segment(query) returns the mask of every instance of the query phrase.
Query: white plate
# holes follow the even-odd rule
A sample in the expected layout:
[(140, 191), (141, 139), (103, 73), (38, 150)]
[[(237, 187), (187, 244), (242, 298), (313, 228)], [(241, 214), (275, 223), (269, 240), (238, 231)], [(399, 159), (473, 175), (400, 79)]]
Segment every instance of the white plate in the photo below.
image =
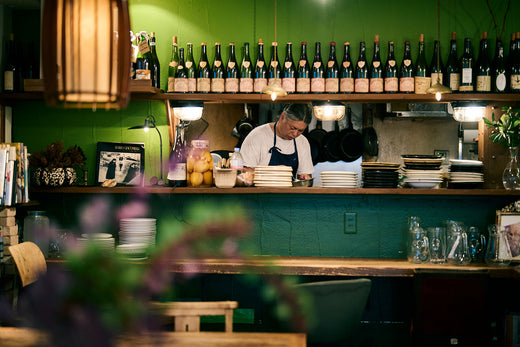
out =
[(356, 172), (340, 171), (323, 171), (319, 174), (322, 175), (330, 175), (328, 174), (337, 175), (354, 175), (358, 174)]
[(322, 185), (322, 187), (327, 188), (356, 188), (359, 186), (357, 185)]
[(450, 158), (450, 163), (459, 166), (481, 166), (483, 165), (483, 161), (471, 160), (452, 159), (451, 159)]
[(471, 183), (484, 182), (484, 179), (472, 179), (469, 178), (465, 179), (450, 179), (450, 182), (459, 183)]
[(428, 189), (429, 188), (433, 188), (437, 187), (440, 182), (405, 182), (409, 185), (414, 188), (424, 188)]
[(292, 187), (292, 183), (286, 184), (281, 184), (263, 183), (255, 183), (254, 185), (257, 187)]
[(279, 166), (256, 166), (255, 169), (255, 173), (258, 169), (258, 171), (287, 171), (292, 172), (292, 167), (281, 165), (277, 165)]

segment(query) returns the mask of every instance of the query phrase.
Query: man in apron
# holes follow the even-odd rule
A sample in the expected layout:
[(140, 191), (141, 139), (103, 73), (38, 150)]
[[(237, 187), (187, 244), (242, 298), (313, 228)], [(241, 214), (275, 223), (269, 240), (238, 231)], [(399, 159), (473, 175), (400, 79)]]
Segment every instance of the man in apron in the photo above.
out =
[(300, 179), (310, 179), (314, 170), (311, 155), (310, 146), (305, 136), (300, 136), (304, 131), (312, 119), (313, 111), (311, 104), (288, 104), (284, 109), (278, 120), (272, 123), (268, 123), (257, 127), (250, 132), (243, 142), (240, 152), (243, 158), (245, 167), (254, 169), (255, 166), (267, 166), (283, 165), (292, 167), (293, 171), (293, 177)]

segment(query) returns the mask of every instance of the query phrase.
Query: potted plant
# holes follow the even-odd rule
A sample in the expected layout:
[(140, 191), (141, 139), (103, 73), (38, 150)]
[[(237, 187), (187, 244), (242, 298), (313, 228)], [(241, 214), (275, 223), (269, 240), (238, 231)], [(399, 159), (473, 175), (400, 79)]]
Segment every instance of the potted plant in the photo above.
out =
[(53, 187), (68, 186), (75, 184), (77, 177), (76, 169), (81, 168), (85, 165), (86, 158), (82, 150), (79, 146), (72, 146), (64, 151), (64, 146), (61, 141), (57, 141), (47, 146), (45, 151), (37, 151), (30, 156), (30, 166), (33, 167), (33, 182), (39, 186), (49, 186)]
[(492, 119), (490, 120), (484, 117), (483, 120), (487, 128), (493, 128), (492, 133), (489, 138), (495, 143), (498, 143), (509, 150), (510, 159), (503, 173), (503, 180), (504, 188), (508, 190), (520, 190), (520, 169), (518, 165), (517, 158), (518, 147), (520, 144), (520, 114), (519, 110), (514, 110), (510, 107), (502, 107), (503, 111), (506, 111), (497, 119), (495, 119), (495, 113), (492, 114)]

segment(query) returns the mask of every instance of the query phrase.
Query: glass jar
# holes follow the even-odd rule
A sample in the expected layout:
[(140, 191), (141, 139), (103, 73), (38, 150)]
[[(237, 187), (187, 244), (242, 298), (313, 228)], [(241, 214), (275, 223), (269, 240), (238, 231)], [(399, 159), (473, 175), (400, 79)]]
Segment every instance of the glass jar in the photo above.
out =
[(33, 242), (39, 247), (46, 258), (48, 257), (49, 250), (50, 234), (50, 227), (49, 218), (46, 216), (44, 211), (29, 211), (27, 216), (24, 218), (23, 233), (23, 241), (29, 241)]
[(209, 140), (192, 140), (191, 147), (187, 160), (187, 185), (190, 187), (211, 187), (213, 184), (213, 159), (209, 150)]
[(501, 230), (497, 225), (493, 224), (488, 227), (489, 235), (487, 248), (485, 256), (485, 261), (488, 266), (499, 266), (497, 267), (507, 266), (511, 263), (512, 257), (509, 245), (506, 234), (508, 229)]

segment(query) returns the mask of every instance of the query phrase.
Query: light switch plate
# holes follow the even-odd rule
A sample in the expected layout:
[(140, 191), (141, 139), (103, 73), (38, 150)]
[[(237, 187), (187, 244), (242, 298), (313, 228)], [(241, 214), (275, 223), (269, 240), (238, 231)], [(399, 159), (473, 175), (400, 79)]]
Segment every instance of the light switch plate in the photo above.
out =
[(344, 217), (344, 233), (347, 234), (353, 234), (357, 233), (357, 213), (353, 212), (345, 212)]

